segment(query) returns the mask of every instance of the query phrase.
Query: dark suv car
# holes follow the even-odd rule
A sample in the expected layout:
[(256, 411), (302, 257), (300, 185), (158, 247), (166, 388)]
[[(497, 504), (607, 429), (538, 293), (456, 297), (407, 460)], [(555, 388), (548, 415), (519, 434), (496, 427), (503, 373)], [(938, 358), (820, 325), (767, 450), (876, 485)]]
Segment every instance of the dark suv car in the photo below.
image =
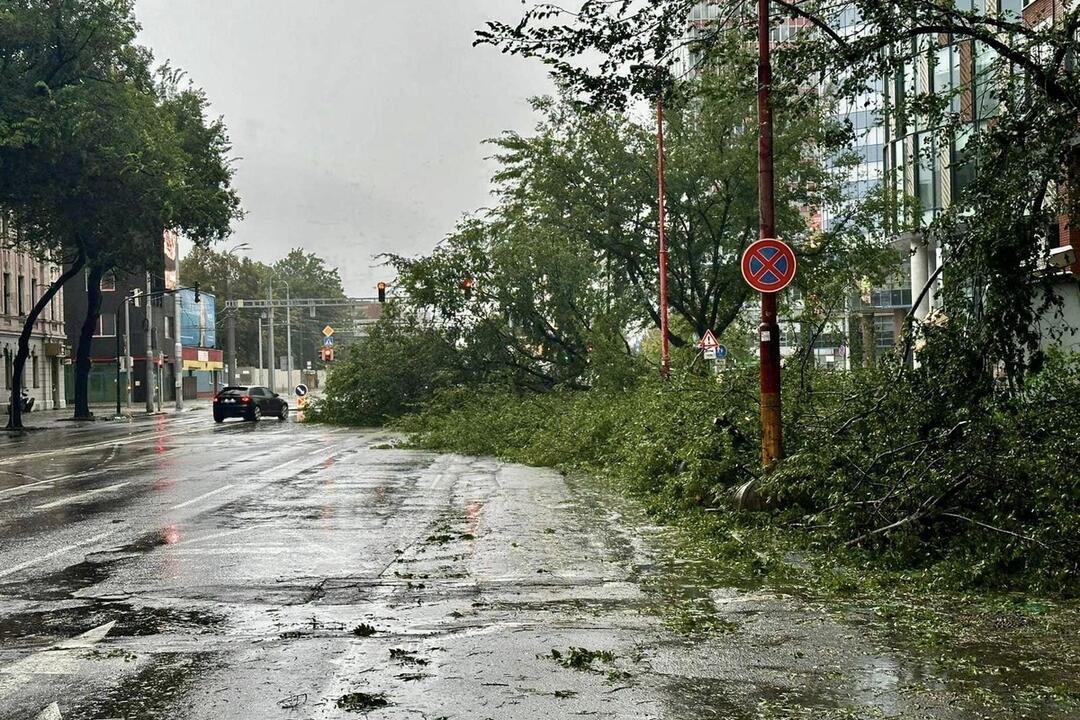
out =
[(213, 414), (215, 422), (220, 423), (229, 417), (240, 417), (246, 420), (257, 421), (264, 417), (275, 417), (283, 421), (288, 418), (289, 406), (285, 400), (265, 387), (257, 386), (227, 386), (216, 395), (213, 402)]

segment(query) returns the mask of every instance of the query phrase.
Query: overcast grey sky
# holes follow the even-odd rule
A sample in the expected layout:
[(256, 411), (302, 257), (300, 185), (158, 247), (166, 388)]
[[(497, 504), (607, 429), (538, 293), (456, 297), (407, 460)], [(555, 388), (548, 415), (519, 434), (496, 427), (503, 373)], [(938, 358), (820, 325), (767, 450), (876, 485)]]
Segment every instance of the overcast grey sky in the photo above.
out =
[(459, 215), (489, 203), (490, 150), (479, 143), (505, 129), (528, 130), (535, 123), (526, 98), (552, 91), (542, 64), (504, 56), (489, 47), (471, 48), (472, 32), (490, 18), (517, 19), (523, 6), (516, 0), (137, 0), (137, 14), (143, 26), (142, 42), (152, 48), (158, 61), (168, 60), (204, 88), (229, 127), (238, 160), (236, 182), (248, 214), (237, 226), (234, 242), (249, 241), (253, 257), (271, 261), (297, 245), (317, 253), (339, 268), (349, 295), (370, 296), (388, 271), (374, 267), (373, 255), (383, 252), (413, 254), (428, 250), (452, 229)]

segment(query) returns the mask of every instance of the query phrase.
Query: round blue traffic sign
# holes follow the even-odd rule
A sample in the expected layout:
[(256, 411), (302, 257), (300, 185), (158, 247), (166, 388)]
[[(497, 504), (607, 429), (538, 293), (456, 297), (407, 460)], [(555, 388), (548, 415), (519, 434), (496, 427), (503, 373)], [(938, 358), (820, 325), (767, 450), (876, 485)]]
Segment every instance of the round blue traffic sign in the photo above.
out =
[(295, 394), (299, 397), (303, 397), (307, 395), (309, 391), (308, 387), (303, 384), (298, 384), (295, 389)]
[(777, 292), (788, 286), (794, 278), (797, 267), (797, 261), (793, 250), (783, 242), (774, 238), (757, 240), (747, 248), (742, 260), (742, 270), (744, 278), (749, 285), (760, 292), (767, 293)]

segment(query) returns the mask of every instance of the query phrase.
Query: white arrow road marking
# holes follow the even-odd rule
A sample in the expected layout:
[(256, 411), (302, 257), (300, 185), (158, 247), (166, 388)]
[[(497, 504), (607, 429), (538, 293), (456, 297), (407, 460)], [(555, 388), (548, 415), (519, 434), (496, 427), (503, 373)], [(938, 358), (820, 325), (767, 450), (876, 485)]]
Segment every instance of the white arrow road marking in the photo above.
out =
[(170, 510), (177, 510), (197, 503), (203, 500), (228, 490), (234, 487), (234, 484), (229, 484), (222, 487), (204, 494), (186, 502), (171, 507)]
[(20, 564), (5, 569), (0, 571), (0, 578), (8, 576), (39, 563), (64, 554), (80, 547), (98, 542), (114, 534), (111, 530), (101, 534), (59, 549), (55, 551), (39, 556)]
[(97, 495), (117, 490), (131, 484), (128, 482), (124, 482), (96, 489), (48, 503), (36, 506), (35, 509), (40, 510), (46, 510), (70, 504), (80, 503)]
[(0, 669), (0, 698), (6, 697), (34, 676), (40, 675), (51, 676), (76, 674), (80, 663), (80, 651), (90, 648), (103, 639), (115, 625), (115, 620), (42, 651), (31, 655), (7, 667)]
[(58, 704), (54, 702), (44, 709), (35, 718), (35, 720), (63, 720)]

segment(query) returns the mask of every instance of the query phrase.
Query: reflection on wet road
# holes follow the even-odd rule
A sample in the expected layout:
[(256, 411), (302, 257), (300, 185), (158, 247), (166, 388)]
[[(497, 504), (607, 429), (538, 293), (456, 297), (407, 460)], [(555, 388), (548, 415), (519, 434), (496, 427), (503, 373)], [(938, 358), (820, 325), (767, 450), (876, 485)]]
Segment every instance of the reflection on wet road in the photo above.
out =
[(828, 709), (852, 705), (867, 717), (967, 717), (915, 663), (881, 650), (871, 638), (790, 597), (713, 589), (696, 581), (694, 566), (670, 559), (662, 530), (644, 525), (633, 509), (549, 471), (391, 448), (389, 434), (276, 423), (214, 425), (201, 415), (170, 418), (132, 427), (71, 427), (0, 442), (0, 720), (31, 718), (55, 701), (63, 718), (169, 718), (228, 719), (369, 717), (376, 718), (758, 718), (770, 702)]

